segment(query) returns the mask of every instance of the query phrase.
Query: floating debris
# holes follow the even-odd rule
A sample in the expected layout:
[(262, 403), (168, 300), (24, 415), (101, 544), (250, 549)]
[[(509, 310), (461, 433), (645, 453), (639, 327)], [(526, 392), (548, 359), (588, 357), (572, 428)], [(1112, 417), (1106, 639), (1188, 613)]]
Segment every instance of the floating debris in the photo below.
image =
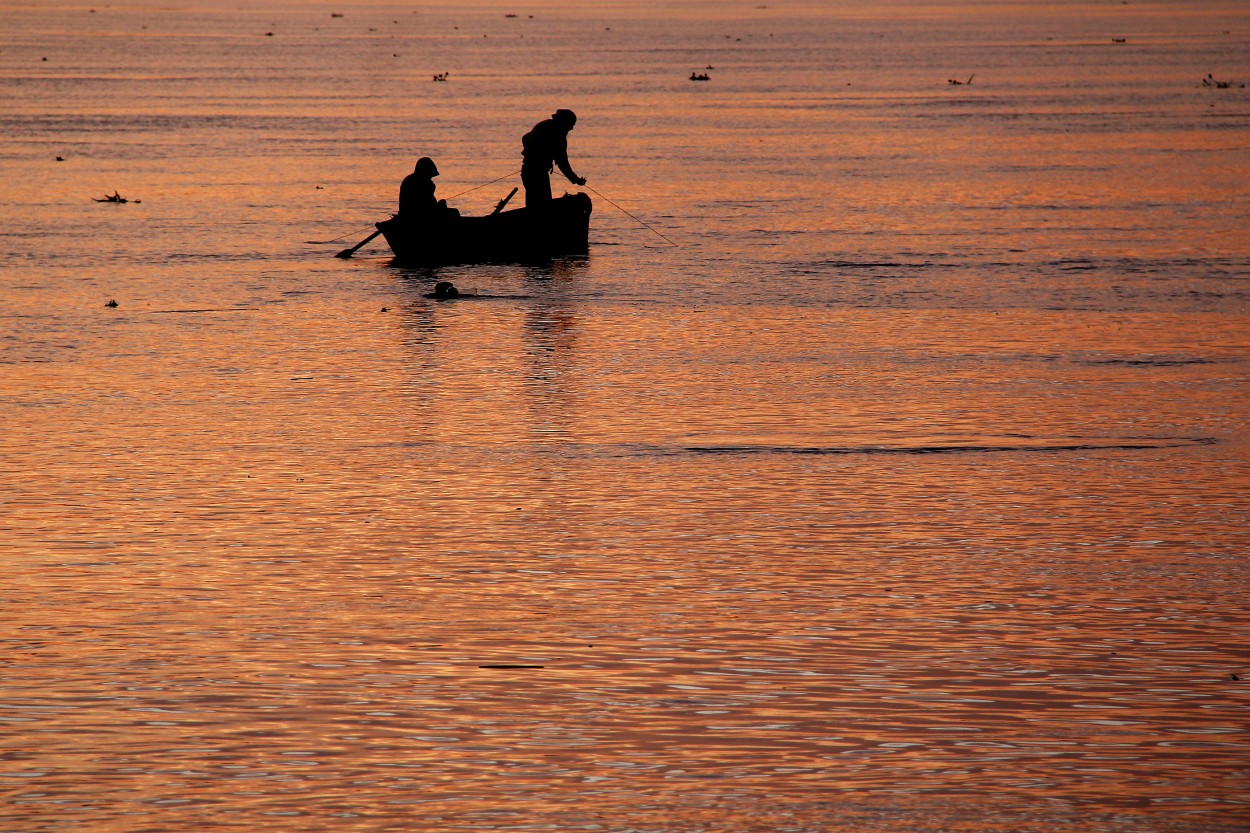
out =
[(442, 72), (444, 73), (435, 74), (432, 78), (433, 81), (438, 82), (444, 82), (448, 80), (449, 72)]
[(1127, 43), (1127, 38), (1111, 38), (1111, 42), (1120, 44)]
[(688, 80), (695, 81), (710, 81), (710, 76), (706, 73), (697, 73), (693, 72)]
[(54, 160), (59, 162), (64, 161), (64, 158), (61, 156), (57, 156)]
[[(115, 191), (113, 195), (107, 195), (102, 198), (91, 198), (95, 201), (101, 203), (105, 202), (119, 204), (125, 204), (133, 201), (123, 197), (119, 193)], [(141, 200), (133, 200), (136, 204), (141, 203)]]
[(1221, 81), (1214, 79), (1210, 72), (1207, 77), (1202, 80), (1202, 86), (1220, 89), (1228, 89), (1235, 86), (1239, 88), (1246, 88), (1244, 83), (1237, 85), (1230, 81)]
[(333, 18), (342, 18), (345, 16), (341, 13), (334, 12), (329, 15)]
[(965, 81), (961, 81), (956, 79), (948, 79), (948, 85), (954, 86), (971, 85), (972, 81), (975, 76), (975, 73)]
[(119, 307), (119, 303), (114, 299), (106, 303), (105, 306), (109, 308), (115, 308)]

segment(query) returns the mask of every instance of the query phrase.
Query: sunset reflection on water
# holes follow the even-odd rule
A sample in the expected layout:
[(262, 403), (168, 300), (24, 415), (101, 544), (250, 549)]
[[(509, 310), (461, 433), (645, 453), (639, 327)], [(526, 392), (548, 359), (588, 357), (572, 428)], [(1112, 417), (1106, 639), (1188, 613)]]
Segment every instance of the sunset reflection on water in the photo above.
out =
[[(1239, 4), (1006, 7), (841, 4), (778, 8), (637, 2), (598, 9), (281, 4), (264, 10), (14, 6), (0, 66), (6, 206), (0, 338), (0, 828), (19, 830), (464, 830), (757, 831), (1236, 830), (1246, 826), (1247, 528), (1247, 92), (1201, 87), (1205, 73), (1242, 78), (1250, 20)], [(485, 213), (516, 181), (480, 186), (518, 166), (519, 134), (558, 105), (580, 112), (570, 151), (596, 191), (590, 257), (546, 264), (397, 268), (378, 240), (348, 261), (332, 258), (395, 209), (395, 188), (420, 154), (439, 159), (439, 193), (468, 214)], [(453, 280), (466, 298), (426, 298), (436, 280)], [(91, 203), (116, 189), (141, 203)]]

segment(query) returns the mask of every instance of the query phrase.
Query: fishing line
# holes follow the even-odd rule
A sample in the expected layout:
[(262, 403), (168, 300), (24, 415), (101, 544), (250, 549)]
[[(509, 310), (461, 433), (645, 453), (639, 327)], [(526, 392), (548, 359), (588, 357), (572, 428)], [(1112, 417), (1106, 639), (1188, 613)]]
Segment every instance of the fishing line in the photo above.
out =
[[(463, 195), (519, 174), (520, 170), (517, 170), (493, 180), (481, 184), (465, 191), (460, 192), (446, 199), (454, 199)], [(303, 242), (308, 244), (319, 245), (323, 245), (338, 242), (349, 236), (354, 236), (372, 227), (366, 227), (356, 231), (348, 232), (334, 238), (323, 241), (314, 241), (308, 240)]]
[(679, 245), (646, 223), (641, 220), (589, 185), (585, 185), (585, 187), (634, 220), (663, 239), (671, 245), (677, 247)]
[(455, 199), (463, 195), (514, 176), (518, 175), (522, 171), (518, 170), (492, 180), (481, 184), (467, 190), (458, 193), (446, 199)]
[(304, 242), (308, 244), (321, 245), (338, 242), (347, 237), (356, 235), (364, 231), (368, 228), (372, 228), (372, 226), (345, 233), (335, 238), (324, 241), (313, 241), (309, 240)]

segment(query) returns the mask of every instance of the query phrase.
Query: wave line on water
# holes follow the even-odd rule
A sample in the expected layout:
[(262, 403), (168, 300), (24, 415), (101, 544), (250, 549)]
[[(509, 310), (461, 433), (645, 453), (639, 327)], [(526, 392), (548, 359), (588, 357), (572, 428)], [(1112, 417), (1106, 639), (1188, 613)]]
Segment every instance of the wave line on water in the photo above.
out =
[(686, 446), (685, 451), (702, 454), (745, 455), (756, 454), (841, 455), (909, 454), (926, 455), (964, 453), (1045, 452), (1049, 453), (1112, 450), (1156, 450), (1211, 445), (1218, 441), (1214, 438), (1131, 438), (1119, 441), (1040, 445), (1018, 444), (941, 445), (899, 446), (858, 446), (836, 447), (743, 445), (707, 446)]

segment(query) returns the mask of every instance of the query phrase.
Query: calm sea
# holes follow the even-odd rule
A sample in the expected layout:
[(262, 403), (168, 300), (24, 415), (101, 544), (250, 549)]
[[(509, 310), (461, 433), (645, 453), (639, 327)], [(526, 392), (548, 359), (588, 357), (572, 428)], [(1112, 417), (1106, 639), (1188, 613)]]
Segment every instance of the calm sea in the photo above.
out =
[[(3, 0), (0, 7), (0, 830), (35, 831), (586, 831), (656, 833), (788, 831), (1247, 831), (1250, 820), (1250, 86), (1250, 11), (1242, 0), (1017, 3), (829, 0), (430, 3)], [(578, 111), (570, 155), (595, 200), (590, 257), (535, 266), (394, 268), (379, 238), (348, 261), (334, 257), (394, 211), (399, 182), (425, 154), (440, 165), (439, 193), (466, 214), (485, 213), (518, 182), (520, 135), (560, 106)], [(441, 304), (423, 297), (441, 279), (480, 296)]]

